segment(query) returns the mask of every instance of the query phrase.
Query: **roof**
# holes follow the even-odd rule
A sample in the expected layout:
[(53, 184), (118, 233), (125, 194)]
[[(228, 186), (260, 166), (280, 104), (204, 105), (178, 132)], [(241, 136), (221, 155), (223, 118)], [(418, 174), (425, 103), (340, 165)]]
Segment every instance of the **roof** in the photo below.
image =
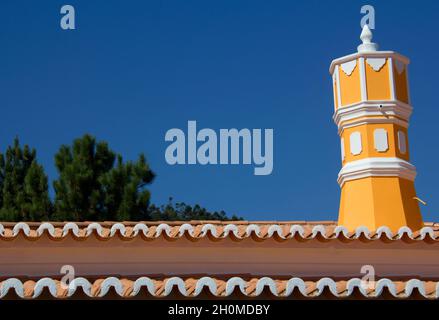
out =
[(177, 239), (184, 236), (194, 240), (206, 237), (213, 239), (222, 239), (227, 237), (237, 240), (247, 238), (262, 239), (275, 238), (279, 240), (285, 240), (293, 238), (307, 240), (315, 239), (330, 240), (354, 240), (358, 239), (367, 240), (384, 240), (429, 241), (439, 239), (439, 223), (425, 223), (425, 227), (415, 232), (406, 227), (401, 228), (397, 233), (393, 233), (390, 229), (384, 226), (379, 228), (375, 231), (370, 231), (365, 227), (359, 227), (353, 232), (349, 232), (346, 228), (339, 226), (333, 221), (233, 221), (182, 221), (148, 222), (54, 222), (30, 223), (22, 222), (14, 223), (8, 222), (0, 223), (0, 239), (12, 239), (22, 234), (26, 239), (34, 240), (46, 235), (51, 239), (55, 240), (64, 238), (70, 235), (75, 239), (84, 239), (94, 236), (102, 240), (108, 239), (116, 236), (128, 240), (139, 236), (150, 239), (161, 237)]
[(208, 295), (218, 298), (225, 298), (234, 294), (255, 298), (265, 296), (284, 298), (326, 298), (330, 297), (347, 298), (354, 296), (358, 298), (380, 298), (387, 296), (394, 298), (406, 298), (416, 296), (421, 298), (434, 299), (439, 298), (439, 282), (433, 281), (421, 281), (416, 279), (393, 281), (386, 279), (377, 280), (371, 288), (363, 287), (360, 279), (356, 278), (336, 281), (327, 277), (313, 281), (309, 281), (298, 278), (283, 279), (261, 278), (248, 278), (234, 277), (227, 279), (221, 279), (209, 277), (183, 279), (179, 277), (171, 277), (160, 279), (153, 279), (146, 277), (134, 279), (109, 277), (97, 279), (91, 282), (84, 278), (76, 278), (69, 287), (63, 287), (58, 279), (43, 278), (36, 281), (30, 280), (8, 279), (0, 282), (0, 298), (15, 298), (34, 299), (43, 297), (66, 298), (77, 297), (82, 295), (86, 298), (138, 298), (143, 295), (152, 298), (158, 298), (182, 296), (196, 298), (202, 298)]
[(227, 279), (220, 279), (211, 277), (191, 278), (170, 277), (162, 279), (153, 279), (146, 277), (134, 279), (109, 277), (97, 279), (91, 282), (84, 278), (76, 278), (69, 287), (63, 287), (58, 279), (44, 278), (36, 281), (30, 280), (8, 279), (0, 282), (0, 298), (14, 298), (35, 299), (44, 297), (49, 298), (74, 298), (80, 296), (87, 298), (137, 298), (141, 297), (158, 298), (174, 298), (180, 296), (195, 298), (204, 298), (209, 295), (218, 298), (226, 298), (232, 295), (256, 298), (266, 296), (285, 298), (347, 298), (351, 297), (362, 298), (405, 298), (415, 296), (421, 298), (434, 299), (439, 297), (439, 282), (431, 281), (421, 281), (416, 279), (393, 281), (386, 279), (381, 279), (374, 283), (371, 288), (362, 287), (361, 280), (357, 278), (335, 281), (329, 278), (324, 278), (314, 281), (308, 281), (300, 278), (280, 279), (273, 279), (268, 277), (258, 278), (248, 278), (234, 277)]
[[(113, 222), (0, 222), (0, 299), (50, 299), (54, 298), (141, 299), (188, 297), (210, 299), (233, 297), (298, 299), (311, 298), (418, 298), (439, 299), (439, 257), (436, 253), (439, 242), (439, 223), (426, 223), (424, 228), (417, 232), (403, 227), (396, 234), (384, 226), (372, 232), (361, 226), (352, 233), (330, 221), (199, 221)], [(371, 264), (376, 268), (376, 281), (371, 288), (362, 288), (360, 267)], [(59, 267), (66, 264), (76, 267), (75, 279), (68, 288), (61, 287)]]

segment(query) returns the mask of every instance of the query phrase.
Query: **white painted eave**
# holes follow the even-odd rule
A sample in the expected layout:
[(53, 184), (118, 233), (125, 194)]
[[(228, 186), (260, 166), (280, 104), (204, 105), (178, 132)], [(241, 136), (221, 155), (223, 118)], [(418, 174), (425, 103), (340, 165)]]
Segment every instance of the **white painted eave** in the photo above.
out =
[(329, 70), (330, 74), (332, 75), (334, 71), (335, 66), (352, 60), (357, 59), (361, 57), (366, 58), (370, 57), (373, 58), (386, 58), (391, 57), (402, 62), (406, 65), (410, 64), (410, 59), (405, 56), (393, 51), (378, 51), (374, 52), (358, 52), (338, 58), (333, 60), (331, 63)]

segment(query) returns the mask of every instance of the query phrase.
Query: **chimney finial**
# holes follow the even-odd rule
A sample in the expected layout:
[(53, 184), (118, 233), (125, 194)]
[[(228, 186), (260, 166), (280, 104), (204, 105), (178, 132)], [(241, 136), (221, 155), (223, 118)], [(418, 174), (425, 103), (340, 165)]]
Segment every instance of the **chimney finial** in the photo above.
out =
[(368, 52), (377, 51), (378, 49), (378, 44), (370, 42), (372, 41), (373, 35), (370, 29), (366, 23), (363, 28), (360, 37), (361, 41), (362, 39), (362, 44), (358, 46), (357, 50), (359, 51), (357, 52)]

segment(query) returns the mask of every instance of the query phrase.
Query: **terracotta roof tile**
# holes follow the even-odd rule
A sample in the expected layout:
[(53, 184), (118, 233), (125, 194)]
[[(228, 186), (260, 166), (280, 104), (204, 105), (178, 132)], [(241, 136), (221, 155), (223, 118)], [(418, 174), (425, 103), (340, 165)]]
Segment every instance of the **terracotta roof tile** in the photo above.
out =
[[(103, 298), (110, 294), (110, 289), (114, 290), (116, 297), (125, 298), (136, 298), (142, 290), (149, 293), (149, 298), (161, 298), (175, 294), (190, 297), (196, 297), (201, 294), (203, 288), (211, 291), (212, 297), (225, 297), (238, 294), (256, 298), (264, 292), (270, 293), (273, 298), (291, 298), (295, 297), (312, 298), (320, 297), (327, 298), (332, 296), (338, 298), (348, 298), (353, 292), (348, 291), (350, 287), (358, 287), (359, 283), (353, 279), (336, 281), (326, 278), (314, 281), (305, 281), (299, 278), (284, 279), (258, 278), (252, 278), (246, 279), (235, 277), (224, 280), (213, 277), (195, 278), (188, 278), (184, 279), (176, 277), (161, 279), (150, 279), (146, 277), (135, 279), (109, 277), (95, 280), (90, 282), (83, 278), (77, 278), (76, 287), (74, 281), (67, 288), (57, 279), (43, 278), (36, 281), (32, 280), (23, 281), (13, 278), (0, 282), (0, 297), (32, 299), (48, 297), (41, 295), (45, 290), (55, 298), (69, 298), (83, 292), (91, 298)], [(430, 299), (437, 299), (438, 282), (430, 281), (419, 281), (414, 279), (406, 281), (391, 281), (387, 279), (380, 279), (375, 284), (375, 289), (369, 290), (359, 290), (364, 298), (382, 298), (385, 287), (394, 299), (410, 298), (417, 289), (423, 298)], [(244, 290), (240, 289), (241, 285)]]
[(437, 283), (433, 281), (426, 281), (424, 282), (425, 294), (428, 296), (433, 296), (436, 292)]
[(45, 234), (52, 239), (60, 239), (67, 236), (72, 236), (77, 239), (95, 236), (103, 240), (118, 236), (128, 240), (140, 236), (146, 238), (166, 237), (171, 238), (189, 237), (194, 240), (205, 237), (220, 239), (227, 237), (237, 240), (245, 238), (262, 239), (274, 238), (284, 240), (293, 238), (300, 240), (323, 239), (331, 240), (335, 239), (346, 240), (362, 239), (363, 241), (376, 240), (401, 240), (409, 241), (420, 240), (431, 241), (439, 239), (439, 225), (432, 223), (426, 223), (423, 229), (413, 232), (408, 228), (401, 228), (396, 234), (386, 227), (382, 227), (372, 232), (363, 227), (359, 227), (355, 232), (348, 232), (345, 228), (337, 226), (335, 222), (329, 221), (310, 222), (302, 221), (287, 221), (283, 222), (273, 221), (235, 221), (231, 222), (225, 221), (170, 221), (166, 222), (87, 222), (75, 223), (71, 222), (59, 223), (55, 222), (35, 223), (0, 223), (0, 238), (9, 239), (22, 235), (30, 239), (37, 239)]

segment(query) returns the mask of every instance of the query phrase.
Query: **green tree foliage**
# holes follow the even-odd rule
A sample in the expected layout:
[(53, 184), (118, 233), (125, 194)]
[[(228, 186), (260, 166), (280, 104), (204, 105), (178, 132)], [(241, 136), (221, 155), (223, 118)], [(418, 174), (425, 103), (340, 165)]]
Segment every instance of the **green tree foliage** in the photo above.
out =
[[(153, 181), (154, 175), (147, 163), (144, 155), (140, 155), (136, 162), (123, 163), (122, 158), (109, 148), (107, 142), (96, 142), (95, 138), (89, 135), (84, 135), (83, 138), (75, 139), (72, 146), (62, 145), (55, 157), (55, 162), (59, 175), (58, 180), (54, 181), (54, 188), (56, 193), (55, 202), (55, 213), (54, 218), (58, 220), (74, 220), (78, 221), (89, 220), (122, 220), (137, 219), (146, 215), (149, 204), (150, 194), (144, 187)], [(117, 165), (114, 164), (117, 157)]]
[(102, 177), (100, 181), (103, 187), (104, 197), (104, 207), (106, 211), (106, 218), (110, 220), (143, 220), (148, 218), (148, 209), (150, 198), (150, 192), (144, 187), (154, 179), (154, 175), (147, 164), (145, 156), (141, 154), (137, 162), (128, 162), (124, 164), (120, 155), (118, 157), (116, 166)]
[(160, 206), (150, 205), (150, 192), (145, 188), (154, 180), (154, 174), (151, 170), (144, 155), (140, 155), (136, 161), (123, 161), (122, 156), (111, 150), (106, 142), (101, 141), (97, 142), (95, 138), (89, 135), (85, 135), (73, 141), (72, 145), (62, 145), (55, 156), (55, 164), (60, 177), (53, 182), (55, 194), (54, 203), (50, 200), (48, 190), (48, 179), (43, 168), (36, 160), (36, 151), (27, 145), (21, 147), (17, 137), (12, 146), (8, 147), (5, 154), (0, 153), (0, 221), (42, 221), (47, 220), (98, 221), (109, 220), (113, 221), (184, 220), (242, 220), (234, 215), (229, 219), (224, 211), (216, 212), (210, 212), (198, 205), (191, 206), (181, 202), (174, 204), (171, 197), (168, 204)]
[(204, 208), (198, 205), (192, 206), (188, 205), (183, 202), (178, 202), (173, 204), (172, 198), (170, 198), (168, 204), (158, 207), (154, 205), (150, 207), (148, 220), (159, 221), (178, 221), (201, 220), (216, 220), (233, 221), (242, 220), (242, 217), (238, 217), (235, 215), (231, 216), (229, 219), (224, 211), (216, 212), (210, 212)]
[(5, 155), (0, 154), (0, 219), (4, 221), (36, 221), (47, 220), (51, 212), (51, 205), (48, 193), (48, 180), (43, 168), (36, 160), (36, 153), (35, 149), (30, 149), (27, 144), (21, 149), (18, 137), (16, 138), (12, 146), (8, 147)]

